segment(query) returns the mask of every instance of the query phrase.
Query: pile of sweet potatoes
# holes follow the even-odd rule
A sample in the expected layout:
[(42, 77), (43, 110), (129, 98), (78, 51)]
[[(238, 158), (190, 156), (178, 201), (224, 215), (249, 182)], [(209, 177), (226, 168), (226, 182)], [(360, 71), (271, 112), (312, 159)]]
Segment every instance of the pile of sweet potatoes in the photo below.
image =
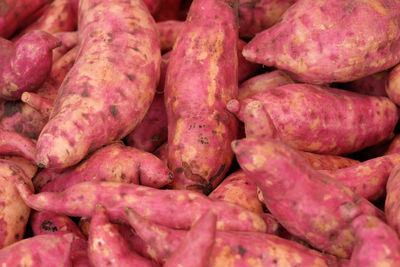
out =
[(400, 109), (400, 2), (396, 0), (260, 0), (0, 0), (0, 263), (6, 266), (287, 266), (400, 266)]

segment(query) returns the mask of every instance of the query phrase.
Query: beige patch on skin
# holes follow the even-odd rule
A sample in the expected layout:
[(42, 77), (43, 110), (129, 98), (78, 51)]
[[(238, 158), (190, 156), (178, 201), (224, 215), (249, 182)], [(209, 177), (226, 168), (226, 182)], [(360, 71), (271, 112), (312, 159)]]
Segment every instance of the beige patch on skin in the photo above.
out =
[(33, 266), (33, 260), (31, 254), (27, 254), (25, 255), (24, 255), (20, 261), (21, 266), (27, 267), (32, 266)]
[(303, 263), (302, 262), (302, 258), (295, 250), (291, 250), (291, 249), (284, 245), (276, 244), (270, 244), (268, 247), (268, 253), (270, 258), (274, 258), (279, 259), (279, 266), (292, 266)]
[[(218, 247), (220, 251), (215, 254), (214, 253), (214, 258), (211, 264), (210, 265), (217, 267), (234, 267), (235, 265), (235, 258), (232, 251), (231, 250), (230, 246), (226, 246), (220, 247), (220, 245), (214, 247)], [(216, 241), (216, 244), (220, 244), (221, 242), (221, 240), (220, 239), (218, 243), (218, 238)]]
[(378, 13), (381, 15), (385, 16), (389, 15), (390, 11), (391, 10), (387, 8), (382, 5), (382, 1), (378, 0), (362, 0), (362, 2), (366, 3), (368, 5), (372, 8)]

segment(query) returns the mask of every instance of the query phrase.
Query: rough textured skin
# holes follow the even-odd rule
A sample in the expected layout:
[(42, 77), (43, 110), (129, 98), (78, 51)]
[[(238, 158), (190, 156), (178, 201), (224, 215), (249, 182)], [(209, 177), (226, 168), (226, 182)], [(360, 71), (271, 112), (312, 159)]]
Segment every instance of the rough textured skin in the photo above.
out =
[(385, 155), (393, 154), (395, 153), (399, 153), (400, 151), (400, 135), (396, 135), (392, 141), (391, 142), (388, 148), (385, 153)]
[(15, 180), (20, 180), (29, 188), (33, 191), (33, 185), (22, 169), (21, 169), (15, 164), (13, 162), (1, 159), (0, 162), (0, 189), (1, 187), (0, 196), (0, 248), (5, 247), (22, 239), (24, 236), (26, 225), (29, 218), (30, 208), (24, 203), (14, 185)]
[(260, 67), (260, 65), (247, 61), (242, 54), (242, 51), (244, 47), (247, 43), (244, 41), (240, 39), (239, 38), (237, 43), (238, 47), (238, 51), (237, 49), (238, 55), (238, 82), (240, 83), (244, 81), (250, 77), (256, 74)]
[(208, 266), (209, 261), (211, 252), (215, 241), (216, 227), (216, 214), (211, 210), (202, 215), (187, 233), (180, 244), (174, 252), (168, 259), (163, 266), (166, 267), (186, 266), (197, 267), (201, 267)]
[(238, 99), (243, 99), (251, 97), (251, 96), (261, 92), (265, 92), (278, 87), (288, 84), (294, 83), (294, 81), (284, 72), (280, 70), (273, 71), (258, 75), (247, 80), (240, 85), (239, 90), (239, 95)]
[(76, 15), (72, 8), (71, 0), (54, 0), (39, 19), (25, 29), (15, 37), (14, 36), (13, 41), (17, 41), (22, 36), (27, 33), (35, 30), (39, 30), (47, 32), (53, 34), (58, 32), (71, 31), (75, 29), (77, 22)]
[(351, 254), (355, 239), (350, 224), (351, 220), (361, 214), (375, 215), (384, 217), (381, 211), (366, 200), (353, 193), (350, 189), (339, 182), (315, 170), (302, 159), (294, 150), (280, 142), (270, 139), (247, 138), (231, 143), (239, 163), (244, 172), (254, 181), (263, 193), (264, 202), (268, 209), (282, 225), (287, 230), (294, 235), (300, 237), (316, 248), (342, 258), (348, 258)]
[(29, 178), (32, 179), (35, 175), (37, 171), (38, 168), (36, 164), (29, 160), (23, 157), (15, 156), (0, 156), (0, 159), (11, 161), (20, 167)]
[(353, 227), (355, 228), (356, 238), (356, 244), (353, 251), (350, 262), (349, 267), (356, 267), (361, 266), (365, 267), (386, 266), (400, 266), (400, 241), (395, 231), (386, 224), (375, 217), (371, 216), (367, 216), (363, 215), (356, 218), (352, 223)]
[(262, 0), (258, 1), (250, 0), (239, 0), (239, 35), (242, 37), (252, 37), (256, 34), (272, 26), (277, 23), (286, 10), (298, 0)]
[(382, 96), (387, 97), (386, 88), (385, 90), (389, 77), (389, 72), (387, 71), (382, 71), (359, 79), (349, 83), (345, 84), (344, 87), (345, 89), (359, 93), (374, 96)]
[(64, 214), (69, 216), (90, 217), (96, 204), (102, 204), (107, 210), (109, 217), (114, 221), (125, 221), (124, 212), (124, 208), (129, 207), (133, 209), (141, 215), (156, 223), (179, 229), (188, 229), (193, 222), (197, 219), (206, 211), (213, 207), (218, 216), (217, 228), (221, 230), (248, 231), (266, 232), (266, 225), (260, 216), (241, 207), (225, 201), (213, 201), (201, 194), (187, 190), (160, 190), (138, 185), (130, 184), (124, 184), (113, 182), (85, 182), (74, 185), (62, 192), (44, 192), (35, 195), (27, 186), (21, 183), (17, 183), (17, 187), (22, 197), (28, 205), (37, 210)]
[(118, 231), (108, 220), (105, 209), (101, 205), (97, 205), (90, 224), (89, 239), (88, 243), (89, 245), (88, 253), (91, 264), (95, 267), (114, 266), (129, 267), (127, 266), (147, 267), (154, 266), (150, 260), (142, 257), (135, 252), (130, 250), (128, 245)]
[(34, 31), (26, 34), (19, 39), (15, 45), (10, 41), (4, 39), (0, 39), (0, 62), (3, 62), (0, 66), (0, 97), (7, 100), (18, 100), (21, 96), (23, 92), (36, 90), (43, 84), (50, 72), (52, 64), (52, 49), (61, 45), (59, 40), (46, 32), (38, 31)]
[(160, 47), (162, 52), (168, 51), (172, 49), (174, 44), (184, 25), (184, 21), (172, 20), (167, 20), (169, 21), (158, 22), (157, 25), (159, 31), (160, 41)]
[(30, 139), (16, 132), (11, 132), (0, 129), (0, 154), (4, 155), (8, 155), (21, 156), (33, 162), (34, 162), (34, 158), (36, 150), (35, 143)]
[(174, 181), (171, 188), (196, 190), (207, 194), (215, 188), (224, 176), (230, 166), (233, 156), (229, 143), (236, 138), (238, 125), (236, 119), (226, 110), (225, 106), (230, 99), (237, 97), (238, 88), (237, 75), (237, 28), (234, 11), (227, 2), (210, 0), (195, 0), (192, 4), (186, 22), (173, 49), (166, 77), (165, 97), (168, 120), (168, 165), (174, 173)]
[(386, 193), (385, 209), (385, 213), (387, 222), (399, 235), (400, 233), (400, 177), (400, 167), (398, 164), (392, 171), (388, 179), (386, 187), (387, 195)]
[(325, 171), (320, 171), (325, 174), (326, 174), (339, 181), (351, 189), (360, 196), (372, 201), (378, 200), (384, 196), (387, 182), (389, 176), (394, 167), (400, 163), (400, 152), (395, 154), (393, 154), (375, 158), (349, 167), (337, 170)]
[(161, 59), (158, 35), (156, 24), (142, 1), (136, 0), (118, 0), (114, 1), (84, 0), (79, 2), (79, 54), (74, 65), (65, 78), (59, 90), (50, 119), (38, 138), (36, 161), (38, 166), (50, 168), (62, 168), (74, 165), (83, 159), (86, 154), (106, 144), (124, 137), (141, 121), (149, 108), (155, 92), (159, 77), (159, 68)]
[(210, 199), (224, 200), (235, 204), (243, 207), (253, 212), (262, 213), (263, 211), (262, 205), (257, 196), (257, 188), (255, 184), (252, 179), (248, 178), (243, 171), (237, 171), (224, 179), (209, 195)]
[(314, 169), (319, 170), (336, 170), (349, 167), (357, 164), (360, 163), (358, 160), (356, 160), (344, 157), (333, 155), (329, 155), (317, 154), (308, 152), (298, 151), (298, 152)]
[(45, 234), (56, 235), (63, 235), (69, 233), (74, 234), (74, 239), (72, 243), (71, 252), (70, 256), (72, 261), (72, 266), (89, 266), (89, 261), (87, 253), (88, 244), (86, 238), (79, 229), (73, 221), (68, 217), (64, 215), (51, 213), (33, 211), (30, 218), (30, 224), (34, 235), (41, 235)]
[[(318, 252), (295, 243), (275, 236), (263, 233), (245, 232), (229, 232), (217, 231), (214, 245), (210, 257), (208, 266), (222, 267), (227, 266), (250, 266), (248, 267), (258, 266), (337, 266), (335, 260), (327, 258)], [(152, 223), (128, 209), (126, 211), (127, 217), (131, 225), (144, 241), (148, 251), (154, 260), (160, 263), (164, 263), (177, 248), (185, 237), (187, 231), (176, 230)]]
[(279, 138), (285, 143), (296, 149), (311, 152), (336, 155), (352, 153), (390, 138), (399, 117), (397, 107), (387, 98), (369, 96), (332, 88), (303, 84), (288, 84), (252, 96), (240, 101), (239, 105), (235, 106), (236, 100), (230, 101), (227, 108), (236, 113), (239, 119), (243, 121), (246, 107), (251, 101), (258, 100), (264, 104), (264, 110), (270, 118)]
[(70, 50), (78, 44), (78, 33), (75, 31), (71, 31), (67, 32), (59, 32), (54, 34), (55, 37), (61, 40), (62, 44), (60, 47), (53, 49), (53, 63), (55, 62)]
[(400, 64), (399, 64), (392, 70), (391, 71), (389, 75), (388, 82), (386, 88), (386, 92), (389, 97), (392, 101), (398, 105), (400, 105)]
[[(152, 154), (118, 143), (115, 143), (99, 149), (78, 165), (65, 170), (60, 173), (40, 190), (45, 191), (60, 192), (78, 183), (89, 181), (93, 182), (106, 181), (122, 183), (133, 183), (156, 188), (160, 188), (170, 183), (173, 179), (173, 174), (162, 161)], [(35, 180), (44, 178), (36, 177)]]
[(9, 131), (14, 131), (32, 139), (37, 139), (42, 129), (47, 121), (47, 119), (37, 111), (28, 105), (21, 102), (5, 101), (0, 103), (0, 128)]
[(29, 16), (33, 14), (38, 10), (47, 5), (51, 0), (0, 0), (0, 37), (8, 38), (14, 33), (16, 29), (25, 24), (24, 21), (28, 19), (29, 21)]
[(336, 1), (316, 0), (303, 0), (298, 2), (285, 12), (281, 21), (270, 28), (260, 33), (250, 41), (243, 51), (243, 55), (250, 61), (270, 66), (291, 72), (296, 80), (314, 84), (322, 84), (334, 82), (348, 82), (390, 68), (400, 61), (400, 15), (397, 11), (400, 7), (400, 2), (396, 0), (370, 0), (356, 1), (340, 0)]
[(66, 234), (64, 235), (41, 235), (25, 239), (0, 250), (0, 261), (4, 267), (19, 266), (27, 266), (44, 267), (48, 266), (61, 267), (68, 267), (72, 266), (71, 263), (70, 254), (73, 238), (73, 234)]

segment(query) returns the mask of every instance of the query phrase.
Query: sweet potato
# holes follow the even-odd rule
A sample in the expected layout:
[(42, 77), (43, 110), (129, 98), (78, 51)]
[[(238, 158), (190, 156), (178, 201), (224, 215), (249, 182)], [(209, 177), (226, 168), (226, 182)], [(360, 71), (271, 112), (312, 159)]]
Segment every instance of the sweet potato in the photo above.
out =
[(47, 121), (47, 119), (37, 111), (28, 105), (21, 102), (5, 101), (0, 103), (0, 128), (9, 131), (14, 131), (32, 139), (37, 139), (42, 129)]
[(70, 252), (73, 239), (73, 234), (66, 234), (61, 236), (55, 235), (41, 235), (25, 239), (0, 250), (0, 261), (3, 266), (33, 266), (37, 267), (54, 266), (71, 266)]
[(31, 179), (35, 176), (36, 173), (38, 168), (36, 164), (33, 162), (23, 157), (17, 156), (6, 156), (2, 155), (4, 156), (0, 156), (0, 159), (2, 159), (10, 161), (14, 163), (23, 170), (26, 175)]
[(357, 164), (360, 163), (358, 160), (356, 160), (349, 158), (339, 156), (331, 155), (317, 154), (308, 152), (298, 151), (297, 151), (314, 169), (319, 170), (336, 170), (349, 167)]
[(391, 142), (388, 148), (385, 153), (385, 155), (393, 154), (395, 153), (399, 153), (400, 151), (400, 135), (396, 135), (392, 141)]
[(36, 93), (24, 92), (21, 96), (21, 101), (25, 103), (33, 108), (39, 112), (44, 117), (49, 118), (50, 115), (53, 108), (53, 101), (47, 98), (43, 97)]
[(93, 266), (105, 266), (109, 265), (125, 267), (126, 266), (155, 266), (150, 260), (142, 257), (133, 251), (130, 250), (128, 245), (126, 242), (114, 227), (108, 220), (105, 209), (101, 205), (97, 205), (95, 209), (90, 223), (89, 242), (88, 241), (89, 246), (88, 253), (90, 261)]
[(0, 129), (0, 155), (8, 155), (21, 156), (33, 162), (34, 162), (34, 158), (36, 150), (35, 147), (35, 143), (30, 139), (16, 132), (11, 132)]
[(218, 229), (245, 231), (256, 231), (265, 232), (266, 228), (265, 223), (259, 215), (228, 202), (224, 201), (213, 201), (202, 194), (186, 190), (161, 190), (143, 186), (131, 184), (124, 184), (113, 182), (88, 182), (80, 183), (70, 187), (62, 192), (43, 192), (35, 195), (26, 185), (17, 181), (17, 187), (22, 197), (28, 205), (37, 210), (64, 214), (69, 216), (90, 217), (94, 208), (97, 203), (101, 204), (105, 207), (110, 218), (113, 221), (123, 222), (125, 218), (123, 215), (125, 207), (130, 207), (140, 214), (153, 221), (167, 226), (179, 229), (186, 229), (207, 210), (213, 208), (218, 216), (218, 221), (217, 225)]
[(296, 149), (316, 153), (337, 155), (348, 154), (390, 138), (399, 117), (397, 108), (388, 98), (368, 96), (337, 89), (305, 84), (289, 84), (256, 94), (239, 102), (235, 100), (228, 102), (228, 109), (236, 113), (239, 119), (243, 121), (246, 107), (250, 101), (258, 100), (264, 104), (264, 109), (271, 121), (271, 127), (275, 128), (277, 136), (285, 143)]
[(207, 266), (209, 261), (210, 255), (215, 241), (216, 225), (216, 221), (217, 219), (215, 213), (211, 210), (201, 216), (198, 220), (187, 233), (180, 244), (174, 252), (168, 259), (163, 266), (165, 267), (186, 266), (200, 267)]
[(53, 49), (53, 63), (57, 61), (59, 59), (70, 50), (78, 44), (78, 33), (76, 32), (59, 32), (54, 34), (55, 37), (61, 40), (62, 44), (60, 47)]
[(242, 51), (244, 47), (247, 43), (244, 41), (240, 39), (239, 38), (237, 43), (238, 47), (238, 51), (237, 49), (238, 55), (238, 82), (241, 83), (246, 80), (250, 77), (256, 74), (259, 69), (260, 69), (260, 65), (250, 62), (245, 59), (242, 54)]
[(43, 84), (50, 72), (52, 64), (52, 49), (53, 49), (61, 44), (58, 39), (47, 33), (40, 31), (34, 31), (26, 34), (14, 45), (12, 42), (5, 39), (0, 39), (0, 60), (2, 63), (0, 67), (0, 97), (7, 100), (18, 100), (21, 96), (23, 92), (36, 90)]
[(295, 4), (282, 15), (281, 21), (272, 27), (260, 33), (250, 41), (243, 51), (243, 55), (250, 61), (269, 66), (274, 66), (283, 70), (289, 71), (296, 80), (314, 84), (324, 84), (334, 82), (345, 82), (355, 80), (387, 69), (397, 64), (400, 59), (400, 15), (397, 11), (400, 7), (400, 2), (394, 0), (352, 1), (342, 0), (336, 1), (314, 0), (302, 0)]
[(168, 163), (168, 143), (164, 143), (153, 152), (154, 156), (155, 155), (162, 161), (166, 164)]
[(47, 32), (53, 34), (58, 32), (71, 31), (75, 29), (77, 22), (76, 15), (72, 8), (71, 0), (54, 0), (49, 6), (40, 18), (17, 35), (13, 39), (14, 42), (18, 40), (25, 34), (32, 31), (39, 30)]
[(236, 16), (228, 2), (216, 2), (212, 0), (195, 0), (192, 4), (186, 21), (174, 47), (166, 75), (165, 98), (168, 120), (168, 165), (174, 173), (173, 188), (196, 190), (207, 194), (217, 186), (229, 168), (233, 158), (233, 154), (228, 144), (236, 138), (238, 125), (234, 117), (225, 108), (227, 101), (237, 96), (237, 33)]
[(400, 163), (400, 152), (395, 154), (393, 154), (375, 158), (349, 167), (336, 170), (326, 170), (321, 172), (339, 181), (351, 189), (357, 194), (371, 201), (375, 201), (384, 196), (386, 184), (389, 176), (394, 167)]
[(359, 214), (375, 215), (384, 218), (383, 213), (365, 199), (360, 197), (338, 181), (315, 170), (302, 159), (294, 150), (280, 142), (270, 139), (247, 138), (232, 142), (232, 147), (241, 168), (257, 185), (263, 193), (264, 202), (268, 209), (282, 225), (288, 231), (306, 241), (314, 247), (342, 258), (348, 258), (351, 254), (355, 239), (349, 222)]
[(262, 205), (257, 196), (257, 188), (255, 184), (252, 179), (248, 178), (243, 171), (238, 171), (226, 177), (209, 195), (209, 198), (212, 199), (224, 200), (235, 204), (243, 207), (253, 212), (262, 213), (263, 211)]
[(125, 137), (144, 117), (154, 96), (159, 77), (159, 68), (161, 58), (156, 24), (142, 1), (134, 0), (99, 1), (95, 0), (84, 0), (80, 2), (79, 15), (79, 54), (74, 65), (65, 78), (59, 90), (50, 119), (42, 131), (37, 143), (36, 161), (39, 167), (54, 168), (62, 168), (74, 165), (84, 158), (86, 154), (104, 145)]
[(183, 27), (184, 23), (183, 21), (173, 20), (168, 20), (166, 21), (158, 22), (157, 25), (159, 33), (160, 39), (160, 45), (161, 51), (165, 52), (171, 50), (173, 47), (177, 38), (181, 31)]
[(399, 199), (400, 191), (400, 167), (398, 164), (392, 171), (388, 179), (386, 186), (386, 190), (387, 194), (386, 193), (385, 208), (385, 213), (387, 222), (399, 235), (400, 233), (400, 197)]
[(20, 26), (25, 25), (25, 20), (30, 20), (29, 16), (34, 14), (35, 12), (48, 5), (52, 0), (2, 0), (0, 4), (0, 37), (9, 38)]
[(258, 1), (250, 0), (239, 0), (239, 35), (242, 37), (252, 37), (256, 34), (272, 26), (277, 23), (286, 10), (298, 0), (262, 0)]
[(392, 101), (398, 105), (400, 105), (400, 64), (390, 71), (390, 72), (386, 88), (386, 92), (389, 97)]
[(363, 94), (374, 96), (382, 96), (387, 97), (386, 89), (386, 85), (388, 81), (389, 77), (389, 71), (382, 71), (359, 79), (349, 83), (342, 85), (343, 88), (351, 91)]
[(24, 203), (14, 185), (16, 180), (20, 180), (25, 186), (31, 190), (33, 190), (33, 185), (22, 169), (20, 169), (17, 165), (10, 161), (4, 160), (0, 160), (0, 189), (1, 187), (0, 196), (0, 248), (5, 247), (22, 239), (24, 235), (26, 226), (30, 212), (30, 208)]
[[(230, 232), (216, 231), (216, 239), (210, 257), (208, 266), (266, 266), (336, 266), (335, 259), (326, 257), (318, 252), (295, 243), (275, 236), (263, 233), (247, 232)], [(126, 209), (126, 214), (129, 222), (138, 234), (145, 242), (148, 251), (151, 251), (152, 258), (160, 263), (164, 263), (168, 258), (178, 247), (186, 236), (186, 231), (176, 230), (149, 222), (130, 209)]]
[(400, 266), (400, 241), (395, 231), (376, 217), (363, 215), (356, 218), (352, 223), (353, 227), (355, 228), (356, 244), (353, 251), (350, 262), (349, 267), (356, 267), (361, 266), (365, 267), (386, 266)]
[[(57, 175), (47, 184), (40, 191), (45, 191), (60, 192), (78, 183), (89, 181), (109, 181), (123, 183), (129, 183), (140, 184), (151, 187), (158, 188), (163, 187), (171, 182), (173, 177), (172, 173), (163, 162), (153, 155), (119, 143), (115, 143), (99, 149), (80, 164), (63, 171)], [(41, 177), (36, 177), (35, 180), (42, 179)]]
[(251, 97), (251, 96), (261, 92), (265, 92), (271, 89), (285, 85), (294, 83), (294, 81), (284, 72), (280, 70), (273, 71), (258, 75), (249, 79), (241, 84), (239, 88), (239, 95), (238, 99), (243, 99)]

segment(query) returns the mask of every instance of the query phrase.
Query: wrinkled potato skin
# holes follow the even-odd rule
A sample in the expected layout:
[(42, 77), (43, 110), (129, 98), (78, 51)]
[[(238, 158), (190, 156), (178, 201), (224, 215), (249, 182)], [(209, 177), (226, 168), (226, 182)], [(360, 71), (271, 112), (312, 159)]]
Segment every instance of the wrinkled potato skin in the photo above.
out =
[(221, 180), (229, 168), (234, 155), (229, 146), (230, 142), (236, 138), (238, 125), (234, 116), (225, 109), (226, 103), (231, 99), (237, 97), (238, 90), (237, 71), (237, 33), (238, 29), (235, 23), (235, 14), (228, 2), (217, 2), (213, 0), (195, 0), (192, 4), (185, 24), (174, 47), (166, 75), (165, 98), (168, 120), (168, 165), (174, 173), (174, 181), (171, 188), (180, 189), (188, 189), (202, 192), (208, 194)]
[(143, 2), (135, 0), (127, 1), (123, 0), (113, 1), (85, 0), (79, 2), (79, 54), (74, 65), (65, 78), (59, 90), (50, 119), (38, 138), (36, 161), (38, 166), (50, 168), (63, 168), (76, 164), (88, 153), (104, 145), (125, 137), (144, 117), (154, 96), (159, 77), (159, 68), (161, 59), (158, 34), (155, 21), (151, 16)]
[(246, 138), (232, 143), (232, 147), (242, 169), (257, 185), (263, 193), (264, 202), (268, 209), (282, 225), (286, 229), (294, 235), (300, 237), (311, 245), (321, 250), (342, 258), (348, 258), (351, 254), (355, 239), (349, 221), (361, 214), (373, 215), (384, 217), (381, 211), (366, 200), (353, 193), (350, 189), (339, 182), (315, 170), (302, 159), (294, 150), (280, 142), (270, 139), (260, 140), (256, 138)]
[(357, 1), (339, 0), (335, 1), (315, 0), (300, 0), (284, 13), (281, 21), (270, 28), (258, 34), (243, 50), (244, 56), (250, 61), (274, 67), (291, 72), (296, 80), (303, 82), (315, 84), (325, 84), (333, 82), (345, 82), (355, 80), (387, 69), (397, 64), (400, 59), (400, 15), (397, 11), (400, 7), (400, 3), (396, 0), (369, 0)]

